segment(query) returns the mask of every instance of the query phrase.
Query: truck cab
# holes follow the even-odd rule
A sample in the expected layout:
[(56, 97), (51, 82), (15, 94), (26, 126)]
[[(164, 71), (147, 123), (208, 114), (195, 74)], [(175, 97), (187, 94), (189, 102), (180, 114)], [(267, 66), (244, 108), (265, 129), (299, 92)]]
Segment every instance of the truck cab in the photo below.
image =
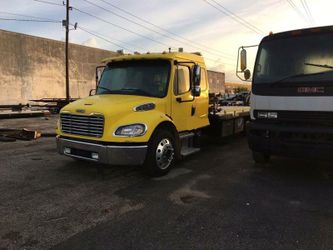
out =
[(196, 53), (171, 52), (153, 53), (129, 55), (123, 55), (104, 60), (105, 67), (98, 83), (95, 94), (86, 98), (70, 103), (61, 110), (57, 130), (57, 148), (59, 153), (73, 158), (117, 165), (143, 165), (145, 170), (150, 174), (155, 176), (162, 175), (168, 172), (177, 158), (199, 151), (196, 138), (200, 135), (201, 129), (209, 125), (208, 111), (209, 99), (206, 67), (202, 56)]
[[(325, 158), (331, 156), (333, 148), (333, 32), (333, 26), (322, 27), (290, 31), (266, 36), (259, 45), (253, 73), (251, 104), (251, 121), (248, 127), (248, 137), (249, 145), (253, 152), (253, 157), (256, 162), (267, 162), (271, 155), (277, 155), (297, 157)], [(241, 56), (241, 67), (245, 78), (249, 78), (250, 73), (246, 66), (246, 51)]]

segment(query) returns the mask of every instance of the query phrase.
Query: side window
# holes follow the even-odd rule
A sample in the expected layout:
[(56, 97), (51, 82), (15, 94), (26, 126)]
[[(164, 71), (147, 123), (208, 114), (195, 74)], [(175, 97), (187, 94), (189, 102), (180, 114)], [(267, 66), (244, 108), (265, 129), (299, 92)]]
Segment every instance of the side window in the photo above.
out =
[(174, 82), (174, 91), (175, 95), (179, 95), (188, 92), (190, 89), (190, 68), (186, 66), (179, 65), (176, 70)]
[(206, 70), (202, 68), (201, 71), (201, 82), (200, 84), (201, 90), (206, 90), (207, 88), (207, 81), (206, 74), (207, 74)]

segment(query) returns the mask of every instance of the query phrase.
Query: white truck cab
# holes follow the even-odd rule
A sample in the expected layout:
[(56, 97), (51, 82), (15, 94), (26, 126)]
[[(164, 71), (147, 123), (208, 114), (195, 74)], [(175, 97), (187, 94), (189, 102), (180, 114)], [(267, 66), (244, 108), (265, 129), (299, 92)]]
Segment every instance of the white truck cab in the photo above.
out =
[[(256, 162), (267, 162), (271, 155), (276, 155), (317, 158), (331, 157), (333, 150), (333, 26), (322, 27), (290, 31), (274, 34), (264, 37), (259, 45), (253, 73), (251, 103), (251, 120), (248, 126), (248, 142), (253, 153), (253, 157)], [(241, 62), (241, 70), (244, 74), (244, 78), (250, 78), (250, 73), (246, 66), (246, 52), (243, 48), (240, 54)]]

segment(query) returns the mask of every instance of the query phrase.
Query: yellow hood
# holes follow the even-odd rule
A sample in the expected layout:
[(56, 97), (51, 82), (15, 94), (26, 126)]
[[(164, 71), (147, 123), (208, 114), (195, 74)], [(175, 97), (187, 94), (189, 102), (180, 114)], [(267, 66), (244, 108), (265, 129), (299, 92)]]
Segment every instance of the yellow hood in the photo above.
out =
[(157, 109), (163, 112), (165, 112), (164, 100), (159, 98), (145, 97), (146, 96), (126, 95), (105, 94), (103, 95), (97, 95), (78, 100), (64, 107), (61, 112), (69, 112), (73, 114), (84, 115), (88, 115), (92, 113), (102, 113), (106, 117), (112, 117), (116, 116), (127, 115), (132, 112), (134, 107), (146, 103), (154, 103)]

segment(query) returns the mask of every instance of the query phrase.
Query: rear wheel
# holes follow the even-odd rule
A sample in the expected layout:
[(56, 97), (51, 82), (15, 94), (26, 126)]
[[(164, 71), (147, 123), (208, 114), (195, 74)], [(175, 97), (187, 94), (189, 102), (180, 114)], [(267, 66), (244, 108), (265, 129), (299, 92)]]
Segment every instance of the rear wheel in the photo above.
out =
[(151, 176), (161, 176), (167, 174), (173, 166), (175, 159), (175, 141), (174, 137), (172, 133), (166, 130), (157, 130), (148, 144), (148, 150), (146, 158), (144, 165), (144, 168), (147, 174)]
[(253, 160), (257, 163), (259, 164), (263, 164), (269, 162), (270, 158), (270, 155), (265, 153), (254, 151), (252, 151)]

